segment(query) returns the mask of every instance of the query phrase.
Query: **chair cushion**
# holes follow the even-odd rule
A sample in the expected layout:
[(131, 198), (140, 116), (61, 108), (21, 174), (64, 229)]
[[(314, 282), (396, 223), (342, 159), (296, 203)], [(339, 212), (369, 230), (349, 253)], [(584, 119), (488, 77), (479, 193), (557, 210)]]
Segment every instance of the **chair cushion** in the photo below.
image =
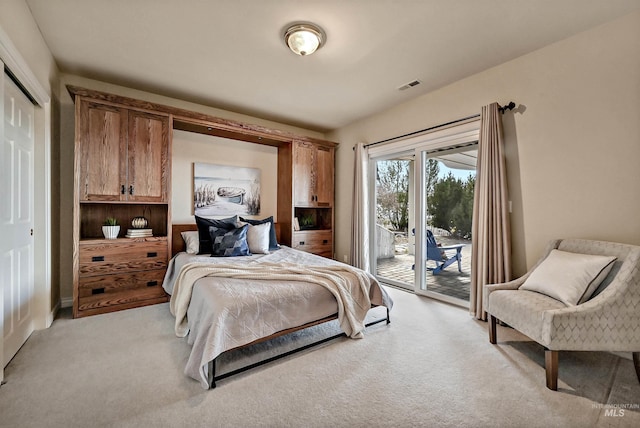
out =
[(544, 319), (543, 313), (550, 310), (566, 308), (566, 306), (560, 301), (539, 293), (531, 291), (526, 291), (521, 289), (515, 290), (497, 290), (490, 293), (486, 308), (487, 312), (502, 321), (539, 343), (547, 345), (542, 336)]
[(617, 257), (568, 252), (554, 249), (530, 275), (519, 289), (538, 292), (558, 300), (569, 306), (574, 306), (588, 300), (601, 282), (605, 279), (612, 267)]

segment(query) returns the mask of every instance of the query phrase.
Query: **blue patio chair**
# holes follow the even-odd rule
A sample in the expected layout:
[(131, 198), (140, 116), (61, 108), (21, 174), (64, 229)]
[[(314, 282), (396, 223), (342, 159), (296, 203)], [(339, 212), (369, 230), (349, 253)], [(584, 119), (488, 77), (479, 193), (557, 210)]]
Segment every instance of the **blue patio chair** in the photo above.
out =
[[(426, 244), (427, 251), (426, 258), (427, 262), (430, 260), (436, 262), (436, 268), (426, 266), (428, 270), (432, 271), (435, 276), (447, 267), (457, 261), (459, 272), (462, 272), (461, 266), (462, 256), (461, 251), (465, 244), (456, 244), (448, 246), (439, 246), (431, 230), (427, 229), (426, 231), (427, 245)], [(411, 231), (415, 236), (415, 228)], [(415, 265), (412, 265), (412, 270), (415, 270)]]
[(435, 276), (457, 260), (459, 272), (462, 272), (461, 266), (462, 256), (461, 251), (465, 244), (458, 244), (446, 246), (439, 246), (431, 230), (427, 229), (426, 231), (427, 243), (426, 247), (427, 259), (435, 262), (436, 266), (435, 268), (427, 267), (427, 269), (432, 271)]

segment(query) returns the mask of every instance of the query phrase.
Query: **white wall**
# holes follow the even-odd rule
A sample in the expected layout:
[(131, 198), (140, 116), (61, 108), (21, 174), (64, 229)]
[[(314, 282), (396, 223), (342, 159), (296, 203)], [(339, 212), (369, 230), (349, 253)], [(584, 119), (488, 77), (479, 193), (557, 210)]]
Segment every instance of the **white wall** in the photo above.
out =
[(536, 261), (548, 240), (560, 237), (577, 237), (625, 242), (640, 245), (640, 194), (637, 189), (640, 181), (640, 11), (579, 34), (342, 128), (329, 134), (327, 138), (341, 143), (337, 152), (336, 225), (336, 252), (340, 260), (349, 253), (351, 212), (353, 157), (352, 147), (357, 142), (372, 142), (479, 113), (481, 106), (493, 102), (506, 103), (511, 100), (521, 105), (518, 111), (504, 114), (504, 122), (509, 189), (513, 203), (512, 221), (514, 250), (514, 273), (521, 274)]
[(0, 27), (8, 35), (20, 54), (24, 59), (42, 87), (50, 94), (53, 88), (57, 89), (58, 70), (49, 49), (41, 35), (38, 27), (32, 16), (29, 8), (24, 0), (1, 0), (0, 5)]
[(172, 179), (172, 223), (194, 223), (193, 208), (193, 163), (197, 162), (255, 168), (261, 170), (261, 211), (257, 217), (261, 218), (271, 216), (277, 217), (277, 148), (269, 146), (175, 130), (173, 134)]

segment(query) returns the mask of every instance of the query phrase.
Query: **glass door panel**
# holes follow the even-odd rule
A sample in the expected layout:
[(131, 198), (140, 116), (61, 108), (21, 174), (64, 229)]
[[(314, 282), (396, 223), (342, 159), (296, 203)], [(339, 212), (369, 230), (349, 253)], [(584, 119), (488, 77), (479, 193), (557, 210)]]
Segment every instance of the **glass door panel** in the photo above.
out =
[(417, 160), (415, 179), (418, 184), (416, 210), (416, 230), (422, 231), (416, 237), (416, 258), (424, 268), (416, 270), (416, 292), (465, 306), (469, 304), (471, 253), (471, 228), (477, 147), (474, 145), (431, 152), (425, 151), (416, 151)]
[(399, 155), (373, 161), (375, 165), (375, 186), (373, 207), (375, 207), (375, 236), (372, 254), (372, 262), (376, 276), (379, 280), (392, 285), (413, 290), (415, 281), (414, 264), (415, 266), (414, 239), (410, 231), (413, 229), (414, 205), (413, 166), (414, 162), (412, 154), (408, 156)]

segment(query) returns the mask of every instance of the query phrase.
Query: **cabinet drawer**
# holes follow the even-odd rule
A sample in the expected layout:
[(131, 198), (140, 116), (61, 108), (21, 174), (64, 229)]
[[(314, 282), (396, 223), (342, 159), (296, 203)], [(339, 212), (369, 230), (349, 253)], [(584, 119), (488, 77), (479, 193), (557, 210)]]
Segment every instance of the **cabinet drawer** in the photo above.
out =
[(131, 272), (166, 268), (168, 251), (166, 239), (158, 239), (151, 241), (122, 239), (112, 243), (102, 242), (80, 243), (79, 270), (80, 276), (100, 275), (123, 272)]
[(165, 270), (160, 269), (150, 271), (127, 274), (118, 274), (93, 277), (80, 278), (78, 290), (78, 310), (82, 311), (132, 303), (151, 299), (160, 298), (166, 295), (162, 287)]
[(292, 244), (292, 248), (320, 255), (331, 258), (333, 255), (333, 248), (332, 231), (306, 231), (302, 232), (295, 232), (293, 235)]

